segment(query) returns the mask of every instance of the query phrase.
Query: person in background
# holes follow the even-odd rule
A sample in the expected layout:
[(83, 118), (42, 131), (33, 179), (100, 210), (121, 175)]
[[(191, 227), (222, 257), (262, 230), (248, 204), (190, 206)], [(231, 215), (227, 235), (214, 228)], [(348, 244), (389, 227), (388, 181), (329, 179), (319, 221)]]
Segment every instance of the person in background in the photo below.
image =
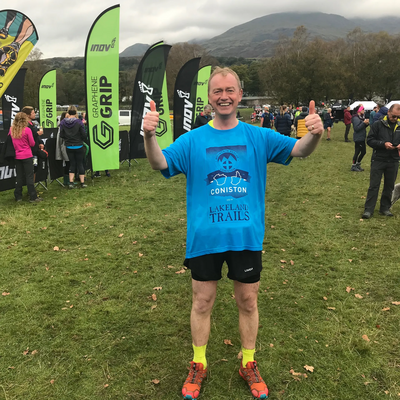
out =
[(308, 108), (304, 105), (301, 110), (301, 112), (295, 119), (295, 123), (294, 123), (296, 130), (296, 138), (299, 139), (306, 135), (308, 132), (308, 130), (305, 124), (305, 119), (308, 115)]
[(353, 111), (352, 122), (354, 131), (353, 136), (353, 140), (355, 144), (355, 152), (353, 157), (353, 161), (351, 171), (361, 172), (365, 170), (361, 168), (361, 162), (366, 153), (366, 146), (365, 142), (366, 138), (366, 128), (369, 124), (369, 119), (365, 119), (364, 113), (365, 111), (363, 105), (358, 105)]
[(373, 123), (368, 134), (367, 143), (373, 150), (371, 160), (370, 183), (362, 216), (363, 219), (369, 219), (373, 214), (378, 197), (382, 174), (384, 177), (384, 185), (380, 202), (380, 214), (389, 217), (393, 216), (390, 210), (391, 206), (391, 198), (398, 172), (400, 156), (400, 124), (399, 120), (400, 116), (400, 104), (393, 104), (388, 111), (384, 118)]
[(198, 115), (197, 116), (194, 124), (193, 129), (195, 129), (206, 124), (210, 121), (212, 120), (211, 113), (212, 109), (211, 105), (207, 104), (208, 105), (205, 105), (203, 112)]
[(374, 121), (374, 117), (378, 110), (378, 106), (375, 106), (371, 112), (370, 111), (369, 119), (371, 122), (372, 124)]
[(374, 123), (379, 120), (384, 118), (388, 113), (388, 108), (382, 104), (380, 103), (378, 103), (378, 111), (375, 113), (374, 118), (371, 124), (371, 126), (373, 122)]
[(352, 116), (350, 110), (350, 106), (346, 106), (348, 107), (344, 110), (344, 119), (345, 129), (345, 133), (344, 138), (345, 136), (345, 142), (350, 142), (350, 140), (348, 138), (352, 122)]
[(12, 126), (9, 131), (15, 151), (15, 162), (17, 178), (16, 179), (16, 187), (14, 192), (15, 200), (18, 202), (22, 201), (22, 190), (25, 180), (26, 183), (31, 203), (41, 202), (44, 199), (38, 197), (34, 186), (34, 170), (32, 148), (35, 144), (31, 129), (28, 128), (29, 119), (25, 112), (18, 112), (14, 118)]
[(273, 128), (273, 124), (274, 120), (273, 114), (269, 112), (269, 107), (265, 106), (267, 107), (264, 107), (264, 112), (261, 117), (260, 126), (264, 128)]
[(332, 112), (331, 108), (328, 108), (325, 113), (323, 118), (324, 120), (324, 130), (328, 131), (327, 132), (327, 141), (330, 141), (331, 139), (330, 134), (331, 136), (331, 128), (333, 124), (333, 119)]
[(280, 111), (279, 113), (275, 119), (275, 127), (276, 131), (285, 136), (290, 136), (291, 132), (291, 126), (292, 124), (290, 115), (287, 110), (287, 105), (283, 105), (280, 107)]
[(86, 148), (83, 143), (86, 139), (86, 132), (83, 123), (77, 116), (77, 110), (75, 106), (71, 106), (68, 111), (69, 118), (65, 118), (60, 124), (60, 138), (64, 139), (70, 164), (69, 173), (69, 189), (75, 189), (74, 181), (75, 173), (79, 173), (79, 179), (81, 184), (81, 188), (86, 188), (85, 179), (85, 174), (84, 159), (86, 152)]

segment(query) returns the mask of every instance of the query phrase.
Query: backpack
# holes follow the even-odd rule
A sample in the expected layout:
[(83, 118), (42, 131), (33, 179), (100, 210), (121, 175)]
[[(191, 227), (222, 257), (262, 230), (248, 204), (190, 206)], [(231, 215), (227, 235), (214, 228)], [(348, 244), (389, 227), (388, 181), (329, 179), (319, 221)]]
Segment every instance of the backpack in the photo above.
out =
[(263, 125), (262, 127), (266, 128), (270, 128), (271, 126), (271, 121), (270, 114), (269, 112), (265, 112), (264, 114)]

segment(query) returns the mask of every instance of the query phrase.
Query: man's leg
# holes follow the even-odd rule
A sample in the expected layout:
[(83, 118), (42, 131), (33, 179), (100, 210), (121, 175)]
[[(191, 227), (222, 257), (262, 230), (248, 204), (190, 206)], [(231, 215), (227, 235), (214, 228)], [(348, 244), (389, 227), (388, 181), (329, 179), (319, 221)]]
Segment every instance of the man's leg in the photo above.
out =
[(369, 213), (373, 214), (378, 197), (379, 189), (382, 177), (384, 165), (386, 163), (375, 160), (371, 162), (370, 179), (370, 185), (368, 190), (367, 197), (365, 203), (365, 212), (369, 212)]
[(195, 399), (199, 396), (202, 380), (206, 377), (207, 369), (207, 362), (205, 356), (205, 352), (210, 332), (210, 321), (211, 313), (216, 296), (217, 285), (218, 281), (198, 281), (192, 278), (192, 289), (193, 295), (191, 315), (190, 320), (193, 346), (194, 350), (194, 356), (188, 376), (182, 388), (182, 394), (185, 399)]
[(239, 310), (239, 331), (240, 333), (242, 346), (247, 349), (254, 349), (258, 332), (259, 319), (257, 301), (258, 296), (259, 282), (253, 283), (242, 283), (234, 280), (235, 299)]
[(251, 283), (242, 283), (235, 280), (234, 285), (236, 302), (239, 310), (239, 328), (241, 339), (243, 357), (239, 373), (247, 383), (252, 394), (255, 399), (266, 399), (268, 396), (268, 389), (257, 368), (257, 364), (254, 360), (255, 347), (258, 330), (259, 318), (257, 300), (258, 296), (259, 282)]
[(348, 142), (349, 140), (348, 141), (348, 137), (350, 130), (351, 124), (347, 124), (346, 126), (345, 133), (345, 141)]
[(191, 322), (191, 329), (193, 344), (198, 347), (203, 346), (207, 344), (210, 332), (210, 318), (212, 309), (216, 296), (217, 285), (218, 281), (197, 281), (193, 279), (192, 282), (193, 299), (190, 322)]
[(398, 168), (398, 162), (391, 162), (386, 164), (386, 168), (384, 172), (384, 185), (381, 197), (380, 204), (380, 211), (383, 212), (388, 211), (391, 207), (391, 200), (392, 194), (397, 176)]

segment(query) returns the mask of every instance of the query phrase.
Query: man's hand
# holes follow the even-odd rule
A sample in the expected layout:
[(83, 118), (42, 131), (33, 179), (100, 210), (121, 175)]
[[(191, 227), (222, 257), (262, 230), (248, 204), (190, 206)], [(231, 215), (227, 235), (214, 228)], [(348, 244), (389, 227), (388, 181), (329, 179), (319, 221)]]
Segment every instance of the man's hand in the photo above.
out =
[(39, 148), (40, 150), (44, 150), (44, 144), (39, 144)]
[(305, 119), (305, 124), (310, 133), (314, 135), (322, 135), (324, 131), (323, 126), (321, 119), (317, 113), (316, 115), (315, 107), (315, 103), (312, 99), (309, 104), (309, 114)]
[(159, 114), (156, 110), (156, 106), (154, 101), (150, 101), (150, 112), (149, 112), (144, 116), (143, 123), (143, 127), (144, 135), (149, 138), (156, 135), (156, 129), (159, 123)]
[(389, 142), (385, 142), (385, 148), (388, 150), (393, 150), (397, 148), (398, 147), (393, 146), (392, 143)]

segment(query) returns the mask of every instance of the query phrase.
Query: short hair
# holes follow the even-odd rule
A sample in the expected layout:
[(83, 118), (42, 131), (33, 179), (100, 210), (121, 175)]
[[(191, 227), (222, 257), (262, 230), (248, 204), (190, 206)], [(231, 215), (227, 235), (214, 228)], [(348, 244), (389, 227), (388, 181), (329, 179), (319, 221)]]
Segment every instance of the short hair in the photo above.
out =
[(236, 72), (231, 69), (226, 67), (222, 68), (218, 66), (214, 69), (214, 70), (210, 76), (208, 84), (208, 91), (210, 91), (210, 83), (213, 78), (217, 75), (220, 74), (225, 77), (230, 74), (233, 75), (237, 82), (239, 90), (241, 90), (241, 87), (240, 80)]
[(308, 110), (309, 109), (305, 106), (302, 107), (302, 112), (307, 112)]
[(22, 108), (21, 112), (25, 113), (28, 116), (30, 116), (32, 112), (33, 110), (34, 112), (34, 108), (30, 106), (26, 106)]
[(208, 104), (204, 106), (204, 111), (209, 110), (211, 111), (212, 110), (212, 106), (209, 104)]
[(400, 105), (399, 103), (396, 103), (392, 104), (388, 111), (392, 112), (394, 109), (400, 109)]
[(76, 115), (77, 113), (77, 108), (75, 106), (71, 105), (72, 106), (69, 106), (67, 113), (70, 115)]

